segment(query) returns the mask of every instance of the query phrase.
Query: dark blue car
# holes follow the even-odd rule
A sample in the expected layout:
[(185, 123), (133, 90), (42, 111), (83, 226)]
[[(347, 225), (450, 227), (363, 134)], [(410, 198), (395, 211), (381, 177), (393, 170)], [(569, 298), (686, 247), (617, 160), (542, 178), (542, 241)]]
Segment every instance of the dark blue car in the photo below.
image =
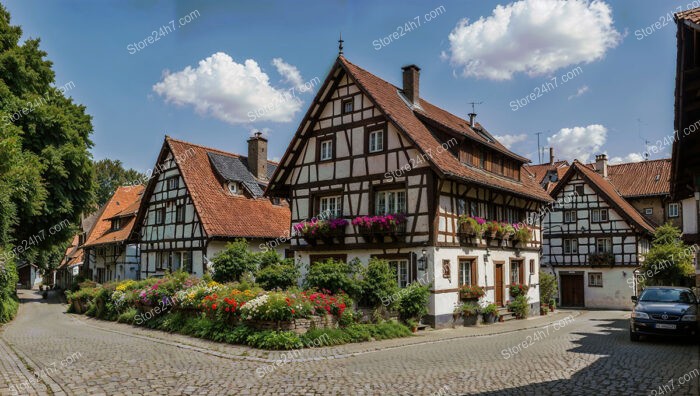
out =
[(630, 319), (630, 340), (638, 341), (641, 335), (697, 337), (699, 328), (698, 319), (698, 301), (691, 289), (679, 287), (659, 287), (647, 287), (639, 297), (633, 295), (632, 300), (635, 304)]

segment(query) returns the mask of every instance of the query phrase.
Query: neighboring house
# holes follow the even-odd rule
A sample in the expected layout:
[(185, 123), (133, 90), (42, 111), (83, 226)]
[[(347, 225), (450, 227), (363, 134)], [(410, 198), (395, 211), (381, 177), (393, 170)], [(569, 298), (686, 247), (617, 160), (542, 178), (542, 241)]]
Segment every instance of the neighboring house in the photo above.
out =
[(83, 246), (87, 240), (88, 235), (94, 226), (101, 212), (102, 211), (96, 211), (90, 215), (81, 219), (81, 229), (79, 233), (75, 235), (67, 249), (63, 259), (57, 268), (55, 272), (54, 284), (56, 284), (64, 290), (70, 288), (74, 280), (82, 271), (84, 260), (84, 255)]
[[(677, 68), (676, 73), (674, 137), (673, 142), (671, 180), (671, 194), (673, 199), (681, 203), (683, 218), (683, 237), (687, 244), (700, 244), (700, 232), (698, 228), (700, 221), (700, 154), (700, 97), (698, 93), (700, 58), (700, 7), (675, 14), (677, 29)], [(700, 288), (700, 261), (696, 253), (695, 261), (696, 269), (696, 283)]]
[(133, 237), (132, 233), (139, 206), (143, 195), (144, 187), (139, 185), (118, 187), (116, 191), (100, 211), (96, 222), (87, 237), (86, 241), (82, 246), (84, 262), (83, 267), (83, 274), (88, 278), (100, 283), (138, 278), (139, 258), (138, 245), (132, 241)]
[(18, 283), (21, 288), (31, 289), (36, 286), (41, 284), (43, 279), (42, 278), (38, 267), (37, 266), (26, 261), (21, 261), (17, 266), (17, 270), (19, 278)]
[[(633, 272), (643, 261), (643, 255), (649, 248), (654, 226), (622, 197), (605, 173), (605, 166), (599, 166), (603, 175), (576, 160), (551, 192), (552, 197), (559, 202), (563, 202), (546, 215), (542, 226), (544, 237), (542, 262), (556, 274), (559, 284), (561, 306), (574, 307), (627, 309), (631, 308), (630, 297), (634, 295)], [(598, 161), (603, 160), (602, 156), (597, 156)]]
[(534, 165), (525, 165), (525, 169), (532, 174), (535, 180), (548, 192), (552, 190), (567, 171), (570, 164), (567, 160), (559, 161), (555, 161), (553, 148), (550, 148), (550, 159), (549, 163)]
[(386, 259), (395, 270), (399, 286), (404, 287), (417, 279), (431, 283), (429, 313), (424, 320), (434, 326), (443, 326), (452, 321), (453, 308), (459, 301), (459, 287), (465, 284), (484, 286), (487, 291), (486, 299), (503, 306), (510, 298), (507, 286), (513, 283), (524, 283), (531, 286), (529, 293), (532, 312), (539, 312), (538, 280), (540, 233), (539, 226), (533, 229), (533, 241), (522, 248), (499, 246), (496, 241), (468, 240), (459, 234), (458, 217), (463, 214), (517, 223), (552, 200), (521, 166), (529, 160), (510, 151), (474, 120), (476, 113), (467, 121), (419, 98), (419, 68), (414, 65), (403, 67), (403, 87), (397, 87), (349, 62), (341, 55), (337, 59), (302, 122), (271, 180), (266, 194), (290, 199), (293, 225), (326, 214), (351, 221), (359, 216), (403, 213), (408, 219), (393, 236), (376, 235), (374, 241), (367, 241), (358, 227), (349, 224), (335, 243), (312, 246), (297, 236), (292, 241), (298, 260), (307, 265), (329, 258), (348, 261), (357, 258), (366, 263), (372, 257)]
[(268, 242), (282, 255), (290, 244), (284, 243), (289, 235), (290, 212), (287, 201), (263, 197), (263, 191), (271, 174), (278, 164), (267, 160), (267, 140), (258, 133), (248, 140), (248, 157), (238, 155), (177, 140), (166, 136), (155, 167), (158, 171), (147, 185), (142, 204), (138, 214), (136, 236), (140, 245), (140, 277), (161, 276), (167, 271), (183, 270), (201, 276), (211, 270), (210, 260), (230, 242), (238, 238), (246, 238), (253, 250), (258, 250)]
[(67, 248), (63, 259), (55, 271), (55, 284), (64, 290), (70, 288), (74, 280), (79, 274), (84, 261), (83, 256), (83, 250), (81, 245), (80, 247), (80, 235), (75, 235), (69, 246)]
[(602, 174), (606, 174), (608, 179), (615, 187), (622, 197), (626, 199), (631, 205), (654, 225), (658, 226), (669, 222), (678, 228), (682, 228), (682, 209), (680, 203), (672, 201), (670, 195), (669, 184), (671, 169), (671, 159), (661, 159), (611, 165), (607, 164), (607, 158), (604, 154), (597, 157), (597, 162), (587, 165)]

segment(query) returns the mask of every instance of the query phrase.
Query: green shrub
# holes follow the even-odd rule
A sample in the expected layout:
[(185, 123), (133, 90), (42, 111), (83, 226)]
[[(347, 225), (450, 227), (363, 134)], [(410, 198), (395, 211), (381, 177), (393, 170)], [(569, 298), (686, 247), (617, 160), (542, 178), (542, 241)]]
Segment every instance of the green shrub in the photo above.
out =
[(374, 325), (360, 324), (355, 324), (343, 329), (348, 336), (351, 341), (349, 342), (364, 342), (372, 340), (372, 332), (368, 329)]
[(518, 316), (522, 318), (526, 318), (529, 313), (529, 309), (528, 298), (524, 295), (520, 295), (513, 300), (508, 306), (509, 310), (514, 313)]
[(134, 308), (128, 308), (127, 310), (120, 314), (117, 318), (117, 322), (121, 323), (134, 324), (137, 314), (138, 316), (138, 311)]
[(543, 303), (548, 303), (552, 300), (556, 298), (558, 294), (558, 290), (556, 276), (543, 271), (539, 271), (540, 297), (540, 301)]
[(247, 338), (255, 332), (255, 330), (247, 326), (243, 325), (240, 325), (227, 332), (225, 338), (225, 342), (232, 344), (246, 344)]
[(381, 305), (388, 296), (392, 296), (400, 290), (397, 281), (397, 276), (394, 269), (389, 265), (388, 261), (371, 258), (367, 266), (362, 269), (362, 281), (360, 282), (361, 292), (359, 299), (359, 303), (363, 306), (375, 308)]
[(15, 264), (14, 264), (13, 260), (8, 259), (3, 256), (3, 252), (0, 248), (0, 323), (4, 323), (13, 319), (17, 312), (19, 304), (16, 295), (16, 285), (19, 279)]
[(248, 242), (244, 239), (238, 239), (233, 242), (227, 244), (225, 250), (221, 251), (212, 259), (214, 271), (213, 279), (218, 282), (240, 281), (244, 274), (254, 272), (257, 268), (258, 264), (258, 260), (256, 255), (248, 250)]
[(265, 349), (283, 350), (298, 349), (303, 348), (304, 345), (299, 337), (295, 332), (289, 331), (259, 331), (248, 336), (247, 340), (247, 344), (256, 348)]
[(300, 275), (299, 269), (291, 261), (279, 264), (270, 264), (259, 270), (256, 274), (256, 282), (266, 290), (282, 289), (283, 290), (296, 286)]
[(495, 304), (491, 303), (482, 308), (481, 313), (486, 315), (490, 315), (491, 314), (496, 315), (498, 312), (498, 306)]
[(422, 285), (417, 282), (414, 282), (400, 292), (400, 296), (397, 305), (399, 316), (402, 320), (411, 320), (419, 321), (428, 311), (427, 305), (430, 297), (429, 285)]
[(374, 339), (379, 340), (411, 336), (412, 334), (411, 330), (404, 325), (394, 321), (387, 321), (382, 323), (374, 325), (363, 325), (367, 326)]
[(311, 265), (305, 279), (305, 286), (307, 289), (328, 290), (333, 294), (337, 294), (343, 291), (347, 293), (354, 298), (358, 295), (359, 290), (354, 266), (340, 261), (336, 261), (331, 259), (321, 262), (317, 262)]
[(481, 308), (476, 302), (470, 301), (462, 304), (459, 308), (461, 311), (462, 315), (467, 316), (476, 316), (480, 314), (481, 312)]

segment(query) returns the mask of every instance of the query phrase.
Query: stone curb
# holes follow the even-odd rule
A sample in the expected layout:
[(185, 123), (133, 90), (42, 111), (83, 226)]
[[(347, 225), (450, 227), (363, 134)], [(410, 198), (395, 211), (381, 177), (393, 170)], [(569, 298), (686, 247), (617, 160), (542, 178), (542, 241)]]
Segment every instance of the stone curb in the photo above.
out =
[[(398, 349), (422, 345), (427, 345), (450, 341), (467, 338), (486, 337), (511, 333), (543, 327), (552, 324), (560, 319), (545, 322), (541, 322), (535, 325), (500, 331), (481, 334), (472, 334), (460, 335), (438, 339), (421, 341), (408, 343), (401, 345), (382, 347), (381, 346), (365, 350), (337, 355), (332, 355), (321, 357), (297, 359), (289, 359), (286, 361), (299, 363), (323, 360), (340, 359), (382, 351)], [(251, 356), (245, 356), (233, 355), (179, 342), (166, 341), (156, 337), (152, 337), (109, 329), (87, 322), (94, 319), (89, 318), (81, 319), (85, 316), (71, 314), (74, 320), (82, 322), (85, 325), (97, 329), (130, 337), (135, 337), (185, 349), (199, 352), (222, 358), (233, 360), (240, 360), (255, 361), (263, 363), (274, 363), (279, 359), (269, 359)], [(583, 311), (567, 311), (559, 313), (563, 318), (568, 316), (577, 317), (581, 315)], [(346, 345), (357, 345), (374, 343), (375, 341), (365, 343), (345, 344)], [(271, 351), (271, 353), (284, 353), (288, 351)], [(526, 320), (536, 320), (543, 317), (540, 316)], [(230, 344), (220, 343), (224, 346)], [(342, 345), (335, 347), (342, 347)]]

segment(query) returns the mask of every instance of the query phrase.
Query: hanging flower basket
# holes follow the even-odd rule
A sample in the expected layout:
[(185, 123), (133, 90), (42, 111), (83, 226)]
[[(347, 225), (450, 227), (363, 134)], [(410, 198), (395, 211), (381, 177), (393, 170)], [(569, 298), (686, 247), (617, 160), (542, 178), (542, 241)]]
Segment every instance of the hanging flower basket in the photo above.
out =
[(352, 223), (355, 228), (357, 233), (360, 234), (366, 243), (371, 243), (374, 241), (374, 237), (373, 224), (372, 217), (368, 216), (359, 216), (352, 220)]

